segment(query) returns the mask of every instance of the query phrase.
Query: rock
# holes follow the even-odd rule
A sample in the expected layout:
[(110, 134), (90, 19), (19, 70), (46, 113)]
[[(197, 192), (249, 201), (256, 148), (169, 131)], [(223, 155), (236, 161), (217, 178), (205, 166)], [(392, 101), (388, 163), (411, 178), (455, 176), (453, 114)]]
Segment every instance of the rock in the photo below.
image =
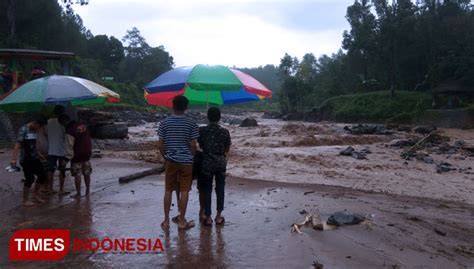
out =
[(90, 127), (91, 131), (91, 135), (93, 138), (106, 139), (122, 139), (127, 138), (128, 134), (128, 129), (127, 124), (123, 123), (114, 123), (112, 124), (102, 125)]
[(428, 134), (438, 129), (435, 126), (431, 125), (419, 125), (421, 126), (417, 126), (412, 130), (416, 133), (424, 134)]
[(408, 125), (400, 125), (397, 129), (397, 131), (402, 132), (410, 132), (412, 131), (412, 127)]
[(263, 115), (263, 118), (268, 119), (278, 119), (282, 117), (282, 114), (278, 112), (273, 112), (265, 111)]
[(357, 124), (359, 125), (351, 126), (345, 126), (344, 129), (345, 130), (354, 135), (370, 134), (389, 135), (393, 134), (394, 132), (390, 130), (387, 130), (383, 125), (377, 124)]
[(92, 149), (92, 154), (91, 158), (102, 158), (103, 156), (103, 155), (99, 149), (94, 149), (93, 151)]
[(361, 215), (357, 214), (352, 214), (346, 211), (340, 211), (342, 212), (337, 212), (330, 216), (327, 221), (327, 224), (337, 226), (358, 224), (365, 220), (365, 217)]
[(452, 170), (456, 170), (456, 169), (452, 167), (452, 165), (446, 162), (442, 162), (436, 165), (436, 172), (439, 173), (448, 172)]
[(393, 147), (403, 148), (404, 147), (410, 147), (416, 144), (419, 141), (416, 139), (396, 139), (394, 140), (393, 140), (387, 144), (388, 146)]
[(366, 156), (366, 154), (361, 152), (354, 151), (351, 155), (353, 158), (361, 160), (359, 159), (367, 159)]
[(257, 119), (251, 118), (247, 118), (245, 119), (241, 122), (240, 127), (254, 127), (258, 126), (258, 124), (256, 120)]
[(352, 156), (352, 153), (356, 150), (352, 147), (350, 146), (345, 149), (339, 152), (341, 153), (338, 154), (345, 156)]

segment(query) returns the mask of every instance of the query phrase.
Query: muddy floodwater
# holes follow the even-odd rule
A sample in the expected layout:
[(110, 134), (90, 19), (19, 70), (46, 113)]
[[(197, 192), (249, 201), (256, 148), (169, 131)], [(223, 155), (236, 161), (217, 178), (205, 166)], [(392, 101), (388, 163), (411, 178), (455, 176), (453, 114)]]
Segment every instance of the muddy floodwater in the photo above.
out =
[[(196, 227), (186, 231), (179, 231), (173, 223), (169, 231), (163, 231), (159, 225), (163, 218), (162, 202), (164, 185), (163, 175), (153, 175), (124, 184), (118, 184), (118, 177), (143, 171), (160, 165), (161, 161), (154, 149), (156, 134), (154, 123), (131, 128), (129, 142), (141, 141), (149, 145), (149, 150), (119, 152), (112, 150), (103, 151), (103, 158), (93, 159), (92, 194), (79, 200), (66, 196), (51, 195), (45, 204), (30, 208), (21, 208), (22, 173), (10, 173), (0, 169), (0, 213), (0, 268), (310, 268), (318, 263), (327, 268), (474, 268), (474, 176), (471, 172), (474, 167), (474, 158), (463, 151), (433, 153), (430, 148), (420, 149), (432, 158), (432, 162), (401, 158), (402, 149), (388, 146), (393, 140), (424, 137), (414, 133), (396, 132), (390, 135), (352, 135), (343, 130), (345, 124), (288, 122), (257, 118), (259, 127), (244, 128), (233, 125), (228, 127), (234, 143), (229, 158), (224, 215), (227, 223), (221, 227), (205, 227), (198, 223), (198, 199), (195, 181), (190, 197), (187, 218), (196, 222)], [(57, 262), (9, 262), (8, 257), (9, 239), (14, 232), (23, 229), (70, 229), (72, 238), (159, 238), (163, 243), (164, 251), (155, 253), (108, 253), (101, 251), (93, 253), (69, 253), (64, 259)], [(300, 234), (291, 232), (291, 224), (303, 221), (306, 213), (318, 213), (324, 222), (334, 212), (344, 210), (363, 215), (368, 219), (360, 224), (319, 231), (304, 226)], [(460, 140), (474, 145), (474, 131), (441, 130), (443, 135), (450, 137), (449, 146)], [(350, 145), (356, 150), (369, 149), (365, 160), (338, 154)], [(436, 164), (448, 162), (454, 170), (437, 173)], [(7, 166), (11, 152), (5, 150), (0, 156), (0, 162)], [(74, 189), (72, 178), (68, 176), (65, 189), (71, 193)], [(171, 215), (177, 214), (176, 201), (173, 200)]]

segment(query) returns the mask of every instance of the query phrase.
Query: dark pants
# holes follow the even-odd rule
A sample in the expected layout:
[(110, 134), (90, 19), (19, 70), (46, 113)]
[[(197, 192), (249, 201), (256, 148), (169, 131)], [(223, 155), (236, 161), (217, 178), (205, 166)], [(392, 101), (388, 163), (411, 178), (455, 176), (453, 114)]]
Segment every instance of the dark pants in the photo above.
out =
[(37, 160), (25, 160), (20, 163), (23, 169), (24, 174), (25, 178), (24, 186), (30, 188), (35, 181), (35, 175), (36, 177), (36, 182), (40, 184), (46, 182), (47, 177), (45, 172), (44, 169), (43, 165), (39, 159)]
[(225, 190), (224, 192), (225, 182), (225, 170), (221, 170), (219, 171), (213, 171), (209, 173), (201, 173), (198, 179), (198, 186), (199, 192), (204, 193), (205, 197), (205, 201), (204, 210), (206, 216), (211, 216), (212, 212), (211, 208), (212, 200), (212, 188), (213, 178), (215, 178), (215, 189), (217, 200), (217, 211), (222, 212), (224, 208), (224, 198)]

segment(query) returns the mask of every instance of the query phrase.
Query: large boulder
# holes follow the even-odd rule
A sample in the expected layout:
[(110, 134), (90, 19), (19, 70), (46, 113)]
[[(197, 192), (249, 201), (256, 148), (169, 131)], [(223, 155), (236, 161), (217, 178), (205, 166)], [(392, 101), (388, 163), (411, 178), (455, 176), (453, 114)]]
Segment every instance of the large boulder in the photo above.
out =
[(256, 120), (257, 119), (251, 118), (247, 118), (245, 119), (241, 122), (240, 127), (254, 127), (258, 126), (258, 124)]
[(126, 123), (111, 123), (113, 124), (98, 125), (94, 126), (90, 126), (91, 131), (91, 135), (93, 138), (104, 139), (123, 139), (128, 137), (128, 127)]

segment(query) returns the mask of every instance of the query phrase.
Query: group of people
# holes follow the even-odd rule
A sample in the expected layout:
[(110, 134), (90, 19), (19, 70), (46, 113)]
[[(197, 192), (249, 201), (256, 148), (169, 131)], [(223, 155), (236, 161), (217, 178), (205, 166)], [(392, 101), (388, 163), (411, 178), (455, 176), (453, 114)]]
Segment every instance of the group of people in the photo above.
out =
[[(83, 175), (86, 187), (86, 195), (90, 194), (90, 176), (92, 171), (90, 160), (92, 154), (91, 139), (86, 125), (72, 119), (66, 113), (65, 107), (57, 105), (54, 109), (53, 115), (46, 120), (43, 116), (34, 117), (26, 124), (19, 129), (17, 141), (14, 148), (10, 166), (15, 168), (18, 161), (23, 169), (24, 176), (23, 201), (23, 206), (33, 206), (44, 201), (44, 195), (50, 195), (56, 193), (53, 188), (54, 184), (54, 172), (59, 169), (59, 195), (64, 194), (64, 186), (66, 175), (67, 166), (70, 162), (70, 171), (75, 180), (76, 193), (74, 197), (81, 198), (81, 179)], [(34, 183), (35, 184), (32, 193), (30, 190)]]
[[(185, 115), (189, 102), (185, 96), (178, 96), (173, 99), (173, 114), (162, 121), (158, 127), (159, 145), (159, 150), (165, 161), (164, 219), (160, 226), (164, 229), (169, 228), (170, 224), (169, 214), (172, 200), (172, 192), (176, 192), (178, 203), (179, 215), (170, 219), (177, 224), (179, 229), (188, 229), (194, 227), (194, 222), (186, 220), (186, 211), (193, 178), (197, 178), (197, 185), (199, 192), (200, 211), (199, 216), (203, 224), (211, 226), (213, 222), (211, 206), (212, 190), (214, 178), (217, 201), (217, 212), (214, 220), (217, 225), (223, 225), (225, 220), (222, 214), (224, 207), (224, 191), (227, 161), (226, 157), (231, 145), (231, 140), (229, 131), (219, 125), (221, 113), (218, 107), (212, 107), (207, 110), (208, 125), (199, 128), (196, 122)], [(85, 124), (72, 119), (66, 114), (64, 106), (56, 106), (53, 115), (46, 121), (41, 117), (32, 119), (25, 125), (20, 128), (11, 161), (11, 167), (16, 166), (18, 159), (23, 169), (25, 179), (23, 193), (23, 206), (30, 206), (44, 202), (43, 195), (54, 194), (54, 172), (59, 169), (59, 194), (64, 194), (64, 188), (67, 166), (70, 162), (70, 170), (74, 180), (76, 191), (74, 197), (81, 198), (81, 183), (83, 177), (85, 184), (85, 195), (89, 195), (92, 169), (90, 161), (92, 153), (90, 134)], [(35, 184), (32, 193), (29, 189)]]
[(194, 221), (187, 221), (186, 214), (188, 200), (193, 178), (197, 178), (197, 184), (199, 192), (200, 211), (199, 216), (203, 224), (211, 226), (213, 222), (211, 215), (212, 187), (214, 179), (217, 199), (217, 212), (214, 220), (217, 225), (223, 225), (225, 220), (222, 214), (224, 207), (224, 191), (227, 161), (226, 157), (231, 145), (231, 140), (229, 131), (219, 125), (221, 113), (218, 107), (212, 107), (207, 110), (208, 126), (200, 127), (190, 118), (185, 116), (189, 101), (185, 96), (178, 96), (173, 99), (173, 114), (161, 122), (158, 129), (159, 143), (159, 150), (165, 161), (164, 219), (160, 226), (164, 229), (168, 229), (170, 225), (169, 213), (172, 200), (172, 192), (175, 191), (178, 202), (179, 215), (172, 218), (173, 222), (177, 223), (179, 229), (189, 229), (195, 226)]

